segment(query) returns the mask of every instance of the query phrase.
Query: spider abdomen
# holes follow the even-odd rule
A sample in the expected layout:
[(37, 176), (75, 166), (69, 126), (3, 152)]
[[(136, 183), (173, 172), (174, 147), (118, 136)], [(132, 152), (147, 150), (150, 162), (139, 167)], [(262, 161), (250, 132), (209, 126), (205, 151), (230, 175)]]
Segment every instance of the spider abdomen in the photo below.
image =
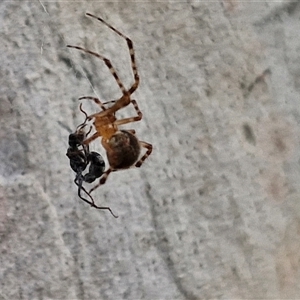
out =
[(114, 169), (124, 169), (128, 168), (134, 164), (138, 160), (140, 153), (140, 144), (138, 140), (135, 135), (127, 131), (123, 130), (117, 132), (109, 139), (108, 144), (110, 149), (107, 152), (107, 156), (110, 166)]

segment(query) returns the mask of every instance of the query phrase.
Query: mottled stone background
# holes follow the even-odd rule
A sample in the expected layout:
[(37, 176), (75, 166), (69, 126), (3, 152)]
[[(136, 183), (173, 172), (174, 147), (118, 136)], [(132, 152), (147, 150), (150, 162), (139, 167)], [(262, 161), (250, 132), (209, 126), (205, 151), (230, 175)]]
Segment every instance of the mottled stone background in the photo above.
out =
[[(299, 169), (300, 75), (299, 53), (300, 3), (287, 1), (128, 1), (12, 1), (2, 0), (0, 4), (0, 38), (1, 76), (0, 110), (1, 122), (0, 155), (0, 299), (203, 299), (300, 299), (300, 173)], [(134, 40), (141, 85), (134, 95), (144, 115), (142, 121), (124, 127), (135, 129), (139, 138), (153, 144), (155, 150), (142, 167), (112, 174), (105, 185), (93, 194), (98, 205), (109, 205), (120, 217), (116, 220), (106, 211), (94, 210), (78, 198), (73, 174), (65, 154), (68, 144), (69, 128), (73, 130), (84, 119), (78, 108), (78, 97), (88, 95), (110, 100), (120, 97), (120, 90), (105, 65), (98, 59), (67, 48), (66, 44), (81, 45), (111, 58), (126, 87), (132, 83), (128, 50), (125, 42), (102, 24), (85, 16), (86, 11), (102, 17)], [(85, 102), (85, 109), (92, 113), (98, 109), (94, 104)], [(91, 147), (105, 155), (98, 140)], [(129, 108), (120, 115), (133, 115)]]

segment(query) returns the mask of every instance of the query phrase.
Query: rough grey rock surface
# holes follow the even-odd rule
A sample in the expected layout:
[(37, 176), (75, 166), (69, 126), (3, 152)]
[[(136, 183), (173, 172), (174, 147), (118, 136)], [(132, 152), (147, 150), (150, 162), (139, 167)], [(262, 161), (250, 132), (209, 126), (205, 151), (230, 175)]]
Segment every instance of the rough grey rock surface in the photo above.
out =
[[(157, 2), (41, 1), (1, 1), (0, 6), (0, 35), (1, 77), (0, 110), (1, 120), (0, 157), (0, 299), (276, 299), (300, 299), (300, 175), (299, 168), (300, 76), (299, 53), (300, 3), (285, 1), (270, 2), (218, 1)], [(134, 95), (144, 115), (142, 121), (126, 126), (135, 129), (139, 138), (154, 145), (153, 153), (141, 168), (114, 173), (94, 194), (97, 204), (110, 206), (120, 216), (116, 220), (107, 212), (93, 209), (78, 199), (72, 171), (65, 153), (68, 146), (68, 128), (74, 130), (84, 119), (78, 108), (78, 97), (88, 95), (110, 100), (120, 98), (120, 91), (109, 71), (100, 60), (68, 48), (66, 44), (81, 45), (111, 58), (126, 87), (132, 82), (127, 44), (102, 24), (85, 16), (85, 11), (101, 16), (134, 40), (141, 85)], [(93, 103), (84, 103), (90, 114), (98, 109)], [(93, 148), (105, 155), (99, 141), (94, 141)], [(133, 112), (124, 110), (124, 116)]]

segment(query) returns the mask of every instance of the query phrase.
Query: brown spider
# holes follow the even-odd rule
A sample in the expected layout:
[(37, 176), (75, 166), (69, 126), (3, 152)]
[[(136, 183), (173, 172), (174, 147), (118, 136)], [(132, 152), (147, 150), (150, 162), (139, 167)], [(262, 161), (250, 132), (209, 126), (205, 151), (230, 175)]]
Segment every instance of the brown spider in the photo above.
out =
[[(99, 20), (120, 36), (126, 40), (131, 60), (131, 65), (134, 77), (134, 82), (128, 90), (123, 85), (109, 59), (95, 52), (76, 46), (67, 45), (67, 47), (77, 49), (92, 55), (102, 60), (109, 69), (122, 92), (122, 96), (119, 99), (103, 103), (97, 98), (89, 96), (80, 97), (79, 100), (87, 99), (93, 101), (101, 107), (101, 111), (86, 117), (83, 127), (87, 121), (93, 120), (96, 131), (93, 135), (83, 141), (83, 144), (87, 145), (97, 138), (102, 137), (101, 142), (106, 151), (108, 160), (110, 167), (105, 171), (98, 184), (93, 187), (89, 192), (90, 193), (106, 182), (107, 178), (111, 172), (132, 167), (140, 167), (145, 160), (152, 152), (152, 145), (148, 143), (138, 140), (134, 130), (119, 130), (117, 126), (137, 121), (142, 120), (142, 114), (138, 107), (137, 102), (130, 98), (139, 85), (139, 77), (136, 65), (133, 44), (131, 40), (109, 24), (104, 20), (87, 12), (86, 15)], [(129, 105), (131, 102), (137, 114), (137, 116), (122, 119), (118, 120), (115, 115), (117, 111)], [(140, 158), (141, 147), (147, 148), (146, 153)], [(111, 107), (107, 108), (104, 106), (109, 103), (113, 103)]]

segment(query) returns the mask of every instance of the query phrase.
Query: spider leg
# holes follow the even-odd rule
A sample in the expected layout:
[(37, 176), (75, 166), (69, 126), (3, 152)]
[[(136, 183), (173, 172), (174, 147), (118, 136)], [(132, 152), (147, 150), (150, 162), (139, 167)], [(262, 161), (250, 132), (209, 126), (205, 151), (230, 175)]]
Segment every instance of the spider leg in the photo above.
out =
[(133, 42), (127, 37), (119, 31), (102, 19), (89, 13), (86, 13), (86, 15), (96, 19), (100, 21), (120, 36), (126, 40), (129, 51), (130, 56), (131, 60), (131, 65), (134, 77), (134, 81), (135, 80), (133, 84), (128, 91), (130, 95), (136, 90), (139, 84), (139, 77), (135, 60), (135, 54), (133, 44)]
[[(115, 112), (124, 107), (125, 107), (131, 103), (130, 95), (127, 91), (121, 98), (117, 100), (113, 100), (106, 102), (102, 103), (101, 107), (103, 107), (103, 104), (110, 103), (115, 103), (112, 106), (100, 112), (93, 114), (89, 116), (89, 120), (96, 116), (101, 117), (114, 114)], [(88, 97), (83, 97), (79, 98), (80, 100), (85, 98), (86, 99), (92, 99), (90, 100), (98, 99), (94, 102), (97, 103), (97, 100), (101, 102), (98, 98), (90, 97), (86, 96)]]
[(113, 123), (117, 126), (118, 126), (132, 122), (138, 121), (142, 119), (142, 113), (139, 108), (136, 101), (135, 100), (131, 100), (132, 105), (133, 103), (134, 108), (136, 111), (137, 112), (137, 116), (133, 117), (126, 118), (119, 120), (118, 120)]
[(101, 104), (105, 105), (109, 103), (115, 103), (119, 100), (109, 100), (111, 101), (107, 101)]
[(126, 129), (126, 131), (134, 135), (136, 134), (136, 131), (133, 129), (128, 129), (130, 130)]
[(84, 100), (82, 99), (92, 100), (98, 105), (100, 106), (102, 110), (106, 110), (107, 108), (106, 109), (104, 105), (111, 103), (113, 103), (117, 102), (117, 100), (113, 100), (105, 102), (101, 102), (101, 100), (95, 97), (89, 96), (85, 96), (81, 97), (77, 100)]
[(147, 158), (151, 153), (152, 152), (152, 148), (153, 148), (151, 144), (147, 143), (148, 142), (139, 141), (141, 146), (147, 149), (146, 153), (135, 163), (135, 167), (140, 167)]
[(88, 138), (83, 141), (83, 144), (86, 145), (90, 144), (92, 141), (96, 139), (100, 136), (98, 132), (95, 132), (92, 136)]
[(123, 94), (123, 96), (119, 99), (118, 99), (114, 105), (105, 111), (101, 111), (101, 116), (105, 116), (109, 114), (113, 114), (114, 113), (121, 108), (127, 106), (130, 102), (130, 94), (125, 88), (118, 76), (116, 72), (109, 59), (108, 59), (101, 55), (97, 53), (78, 46), (67, 45), (67, 47), (77, 49), (97, 57), (104, 61), (104, 62), (109, 69), (111, 73), (114, 77), (121, 90)]
[(101, 55), (97, 53), (81, 47), (77, 46), (67, 45), (67, 47), (77, 49), (92, 55), (102, 60), (106, 65), (109, 69), (111, 73), (115, 79), (117, 83), (122, 91), (123, 94), (127, 94), (128, 93), (121, 81), (117, 74), (115, 69), (112, 65), (109, 59), (108, 59)]
[(109, 175), (112, 171), (114, 171), (113, 169), (109, 168), (108, 170), (104, 172), (97, 185), (96, 185), (88, 192), (91, 193), (100, 186), (104, 184), (105, 184), (106, 181)]
[[(125, 124), (132, 122), (138, 121), (142, 119), (142, 113), (139, 108), (137, 104), (136, 100), (131, 100), (130, 103), (132, 103), (137, 113), (137, 116), (123, 119), (115, 121), (114, 124), (117, 126)], [(104, 111), (110, 110), (110, 108), (108, 109), (105, 108), (104, 105), (117, 102), (119, 100), (113, 100), (105, 102), (102, 102), (97, 98), (89, 96), (84, 96), (86, 97), (80, 97), (79, 100), (85, 99), (92, 100), (102, 108), (102, 110), (106, 110)], [(99, 116), (99, 113), (96, 113), (89, 116), (88, 117), (89, 120), (93, 118), (94, 117)]]

